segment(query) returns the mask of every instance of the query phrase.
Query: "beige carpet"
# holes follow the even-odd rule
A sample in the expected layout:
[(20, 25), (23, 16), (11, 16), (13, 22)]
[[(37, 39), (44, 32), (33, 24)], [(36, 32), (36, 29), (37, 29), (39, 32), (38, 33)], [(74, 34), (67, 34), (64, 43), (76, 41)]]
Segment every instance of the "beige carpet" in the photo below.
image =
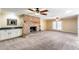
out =
[(73, 34), (59, 32), (49, 31), (45, 31), (43, 32), (38, 32), (32, 33), (26, 36), (26, 38), (22, 38), (22, 37), (14, 39), (7, 40), (5, 41), (1, 41), (0, 44), (0, 50), (74, 50), (79, 49), (79, 40), (77, 39), (77, 35)]

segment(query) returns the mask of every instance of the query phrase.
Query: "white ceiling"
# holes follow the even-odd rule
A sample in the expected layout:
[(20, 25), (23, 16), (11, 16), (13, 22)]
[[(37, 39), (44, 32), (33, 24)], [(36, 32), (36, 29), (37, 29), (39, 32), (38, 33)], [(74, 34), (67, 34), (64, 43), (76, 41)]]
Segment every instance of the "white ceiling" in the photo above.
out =
[(79, 8), (50, 8), (48, 9), (49, 11), (47, 16), (43, 16), (41, 15), (40, 14), (41, 18), (46, 18), (44, 19), (50, 18), (51, 19), (56, 17), (60, 17), (60, 18), (69, 16), (78, 15), (79, 13)]
[[(66, 17), (66, 16), (72, 16), (72, 15), (76, 15), (79, 14), (79, 8), (47, 8), (48, 9), (48, 15), (47, 16), (44, 16), (44, 15), (39, 15), (40, 18), (42, 18), (42, 19), (47, 19), (50, 18), (51, 19), (55, 17), (58, 16), (58, 17)], [(21, 14), (21, 12), (23, 13), (26, 13), (30, 11), (25, 12), (25, 10), (27, 10), (27, 8), (2, 8), (2, 10), (6, 11), (15, 12), (15, 13), (17, 12)], [(19, 11), (19, 12), (18, 11)], [(21, 12), (20, 12), (21, 11)], [(33, 14), (33, 13), (32, 14)]]
[(1, 8), (2, 10), (11, 12), (15, 12), (25, 10), (27, 8)]

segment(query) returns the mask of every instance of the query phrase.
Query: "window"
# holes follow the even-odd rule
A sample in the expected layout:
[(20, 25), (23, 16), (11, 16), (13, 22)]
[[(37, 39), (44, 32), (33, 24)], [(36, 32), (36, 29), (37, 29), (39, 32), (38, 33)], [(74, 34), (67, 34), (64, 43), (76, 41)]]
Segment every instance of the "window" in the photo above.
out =
[(15, 19), (7, 19), (7, 25), (17, 25), (17, 20)]
[(53, 27), (51, 27), (55, 30), (61, 30), (62, 28), (62, 21), (55, 21), (52, 23)]
[(56, 26), (57, 28), (56, 22), (55, 20), (52, 24), (53, 25), (53, 29), (56, 30), (57, 29)]

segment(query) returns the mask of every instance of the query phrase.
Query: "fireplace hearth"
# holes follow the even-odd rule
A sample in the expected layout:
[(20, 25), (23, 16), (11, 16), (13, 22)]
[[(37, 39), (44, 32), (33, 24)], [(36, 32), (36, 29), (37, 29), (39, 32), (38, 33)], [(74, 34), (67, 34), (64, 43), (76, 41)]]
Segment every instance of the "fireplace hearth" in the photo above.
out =
[(37, 31), (37, 27), (36, 26), (32, 26), (31, 28), (30, 26), (30, 32), (36, 32)]

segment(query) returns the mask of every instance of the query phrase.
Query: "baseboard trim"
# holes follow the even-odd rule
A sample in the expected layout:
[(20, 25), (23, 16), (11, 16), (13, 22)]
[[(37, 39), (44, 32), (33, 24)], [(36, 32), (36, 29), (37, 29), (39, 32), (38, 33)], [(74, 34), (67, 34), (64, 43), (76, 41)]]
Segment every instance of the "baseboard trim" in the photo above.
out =
[(66, 32), (58, 30), (45, 30), (48, 31), (53, 31), (65, 33), (74, 34), (78, 35), (78, 33)]

